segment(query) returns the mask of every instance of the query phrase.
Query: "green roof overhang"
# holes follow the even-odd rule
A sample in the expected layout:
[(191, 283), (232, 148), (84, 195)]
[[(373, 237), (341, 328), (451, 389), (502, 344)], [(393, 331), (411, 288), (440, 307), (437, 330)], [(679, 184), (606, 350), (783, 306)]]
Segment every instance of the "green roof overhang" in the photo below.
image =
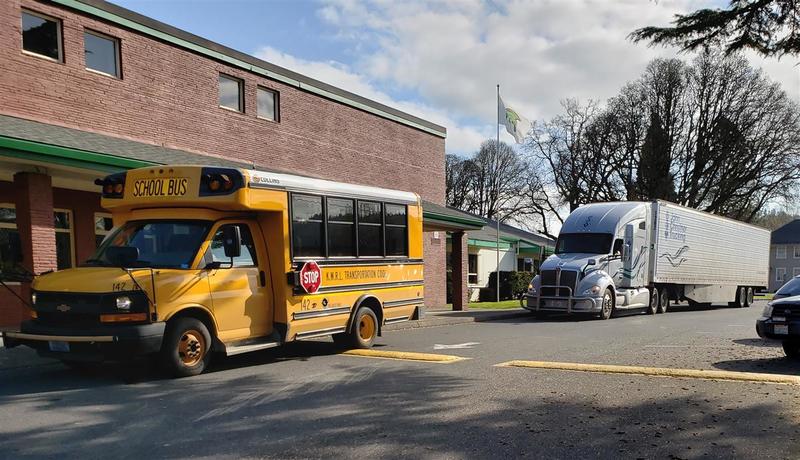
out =
[(443, 214), (430, 211), (423, 209), (423, 218), (425, 222), (435, 223), (439, 223), (450, 226), (455, 226), (467, 230), (476, 230), (482, 228), (485, 224), (482, 220), (459, 216)]
[(32, 141), (0, 136), (0, 156), (15, 158), (31, 161), (38, 161), (72, 167), (107, 172), (117, 172), (130, 169), (155, 165), (155, 163), (132, 159), (106, 154), (76, 149)]

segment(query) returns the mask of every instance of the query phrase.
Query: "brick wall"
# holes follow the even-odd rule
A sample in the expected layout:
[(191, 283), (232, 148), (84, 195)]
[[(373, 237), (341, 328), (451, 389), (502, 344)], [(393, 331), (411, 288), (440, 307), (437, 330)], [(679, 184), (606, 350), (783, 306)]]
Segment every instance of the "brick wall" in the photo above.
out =
[[(216, 62), (201, 56), (59, 7), (32, 0), (6, 0), (0, 3), (0, 113), (192, 151), (249, 161), (272, 168), (336, 180), (414, 191), (429, 201), (441, 204), (444, 199), (444, 139)], [(22, 53), (20, 11), (21, 7), (60, 18), (63, 25), (64, 63), (56, 63)], [(95, 30), (121, 39), (122, 80), (84, 70), (83, 28)], [(218, 107), (218, 72), (245, 79), (246, 114), (235, 113)], [(256, 118), (256, 85), (279, 91), (281, 120), (278, 124)]]
[(425, 305), (429, 308), (440, 308), (446, 305), (446, 233), (440, 231), (438, 234), (438, 239), (433, 237), (435, 232), (429, 232), (423, 233), (424, 243), (424, 265), (425, 295)]

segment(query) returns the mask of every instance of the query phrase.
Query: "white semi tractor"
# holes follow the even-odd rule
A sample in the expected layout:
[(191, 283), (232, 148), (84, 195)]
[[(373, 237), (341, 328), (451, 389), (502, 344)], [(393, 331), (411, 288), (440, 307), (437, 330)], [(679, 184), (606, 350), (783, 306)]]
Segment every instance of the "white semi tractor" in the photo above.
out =
[(688, 301), (690, 305), (722, 303), (743, 307), (752, 305), (754, 290), (767, 286), (769, 269), (770, 231), (766, 229), (659, 200), (651, 202), (613, 202), (584, 205), (572, 212), (562, 226), (554, 254), (543, 262), (527, 293), (523, 306), (531, 311), (544, 314), (549, 312), (588, 313), (607, 319), (619, 310), (640, 309), (652, 314), (666, 312), (671, 302)]

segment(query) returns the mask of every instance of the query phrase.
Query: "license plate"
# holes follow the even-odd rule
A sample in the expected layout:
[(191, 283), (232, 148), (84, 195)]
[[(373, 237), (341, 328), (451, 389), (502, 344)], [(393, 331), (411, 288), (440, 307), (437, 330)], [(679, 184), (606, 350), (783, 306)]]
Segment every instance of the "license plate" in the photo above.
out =
[(60, 341), (49, 341), (49, 347), (50, 351), (57, 352), (69, 352), (70, 350), (69, 344), (68, 342)]
[(177, 177), (175, 178), (163, 178), (141, 179), (134, 182), (132, 193), (132, 197), (174, 197), (186, 195), (188, 188), (188, 178)]
[(558, 309), (567, 309), (568, 303), (568, 301), (564, 300), (547, 300), (546, 303), (547, 307)]
[(773, 330), (774, 334), (788, 335), (788, 325), (784, 324), (783, 325), (779, 324), (775, 324), (774, 326), (773, 324)]

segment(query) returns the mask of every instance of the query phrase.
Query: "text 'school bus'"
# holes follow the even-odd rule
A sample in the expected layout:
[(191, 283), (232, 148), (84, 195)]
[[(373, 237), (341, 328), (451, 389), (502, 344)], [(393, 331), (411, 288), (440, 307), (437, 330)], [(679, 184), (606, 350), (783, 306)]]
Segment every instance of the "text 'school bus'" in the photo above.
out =
[(197, 375), (207, 367), (212, 351), (230, 355), (272, 347), (289, 341), (331, 335), (337, 343), (363, 348), (370, 347), (384, 325), (416, 318), (423, 306), (422, 211), (417, 194), (260, 171), (192, 166), (165, 166), (131, 170), (101, 179), (103, 207), (112, 211), (115, 227), (84, 266), (38, 276), (32, 284), (32, 320), (23, 322), (19, 332), (4, 332), (5, 346), (28, 345), (40, 353), (76, 366), (88, 360), (116, 360), (155, 353), (165, 369), (175, 376)]

